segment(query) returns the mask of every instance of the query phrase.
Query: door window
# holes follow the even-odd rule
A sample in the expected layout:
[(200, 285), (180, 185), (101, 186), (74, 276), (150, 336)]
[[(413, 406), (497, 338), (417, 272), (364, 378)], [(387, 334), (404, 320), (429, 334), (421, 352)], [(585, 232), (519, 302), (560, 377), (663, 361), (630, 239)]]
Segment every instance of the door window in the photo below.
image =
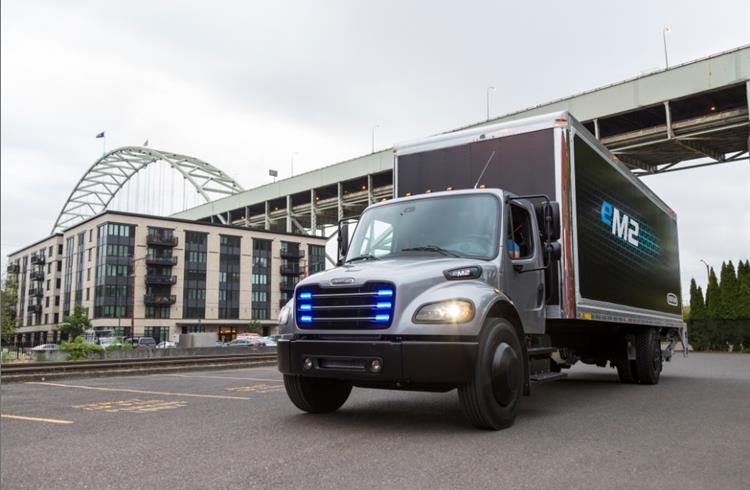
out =
[(530, 213), (526, 209), (512, 203), (509, 207), (507, 226), (506, 242), (508, 254), (511, 259), (522, 259), (532, 257), (534, 252), (533, 247), (533, 239)]

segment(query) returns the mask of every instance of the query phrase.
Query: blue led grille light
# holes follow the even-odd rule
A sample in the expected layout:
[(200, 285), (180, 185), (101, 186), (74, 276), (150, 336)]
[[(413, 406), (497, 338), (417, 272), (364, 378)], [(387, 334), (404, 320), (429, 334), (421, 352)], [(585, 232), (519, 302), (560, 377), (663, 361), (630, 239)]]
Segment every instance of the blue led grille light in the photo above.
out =
[(387, 289), (382, 289), (377, 291), (377, 296), (380, 297), (392, 297), (393, 295), (393, 290)]
[(376, 304), (376, 308), (379, 309), (389, 309), (392, 307), (392, 303), (390, 302), (379, 302)]
[(390, 315), (386, 314), (379, 314), (375, 316), (375, 321), (378, 322), (388, 322), (390, 319)]
[(299, 310), (304, 311), (311, 311), (312, 309), (312, 305), (310, 304), (300, 304), (299, 306)]
[(300, 315), (299, 321), (303, 323), (311, 323), (312, 321), (312, 316), (308, 315), (302, 315), (301, 317)]
[(299, 299), (304, 300), (308, 300), (312, 299), (312, 293), (310, 292), (301, 292), (299, 295)]

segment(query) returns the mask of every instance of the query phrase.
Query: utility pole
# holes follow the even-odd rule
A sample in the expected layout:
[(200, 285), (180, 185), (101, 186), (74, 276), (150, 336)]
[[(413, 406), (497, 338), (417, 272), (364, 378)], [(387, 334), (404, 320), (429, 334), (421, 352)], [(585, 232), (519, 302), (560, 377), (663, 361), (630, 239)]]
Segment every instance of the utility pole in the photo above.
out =
[(376, 128), (379, 128), (379, 125), (376, 125), (372, 127), (371, 139), (372, 143), (371, 149), (371, 153), (374, 153), (375, 151), (375, 132)]

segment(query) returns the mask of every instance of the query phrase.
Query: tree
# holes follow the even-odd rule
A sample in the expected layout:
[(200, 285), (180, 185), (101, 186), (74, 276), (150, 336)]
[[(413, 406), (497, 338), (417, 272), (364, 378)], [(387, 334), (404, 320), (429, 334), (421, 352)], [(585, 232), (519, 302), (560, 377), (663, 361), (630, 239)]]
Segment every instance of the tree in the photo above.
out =
[(86, 329), (91, 328), (91, 323), (84, 308), (80, 305), (75, 305), (73, 314), (70, 315), (64, 318), (64, 323), (59, 327), (59, 331), (69, 336), (69, 338), (74, 338), (82, 335)]
[(737, 312), (739, 291), (739, 285), (732, 260), (727, 263), (722, 263), (719, 288), (720, 289), (721, 303), (719, 310), (719, 318), (724, 319), (736, 319), (738, 316)]
[(706, 318), (713, 319), (719, 318), (721, 307), (721, 293), (716, 275), (713, 267), (710, 267), (709, 280), (707, 287), (705, 304), (706, 302)]
[(16, 321), (18, 294), (17, 280), (12, 276), (3, 281), (0, 287), (0, 313), (2, 325), (2, 329), (0, 335), (0, 342), (6, 344), (10, 344), (14, 332)]
[(696, 283), (695, 279), (691, 279), (690, 290), (690, 299), (689, 320), (703, 320), (706, 315), (706, 309), (702, 290)]
[(260, 335), (262, 335), (263, 328), (259, 321), (257, 320), (250, 320), (252, 321), (243, 326), (243, 331), (246, 333), (256, 333)]

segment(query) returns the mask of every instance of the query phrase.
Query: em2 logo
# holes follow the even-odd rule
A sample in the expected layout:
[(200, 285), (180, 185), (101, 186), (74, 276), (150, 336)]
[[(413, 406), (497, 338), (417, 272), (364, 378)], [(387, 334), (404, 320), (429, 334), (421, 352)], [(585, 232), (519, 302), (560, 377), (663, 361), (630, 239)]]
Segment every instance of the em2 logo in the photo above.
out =
[(639, 236), (640, 226), (637, 221), (620, 210), (607, 201), (602, 201), (600, 216), (603, 223), (611, 227), (611, 233), (622, 240), (627, 242), (635, 247), (639, 247)]

